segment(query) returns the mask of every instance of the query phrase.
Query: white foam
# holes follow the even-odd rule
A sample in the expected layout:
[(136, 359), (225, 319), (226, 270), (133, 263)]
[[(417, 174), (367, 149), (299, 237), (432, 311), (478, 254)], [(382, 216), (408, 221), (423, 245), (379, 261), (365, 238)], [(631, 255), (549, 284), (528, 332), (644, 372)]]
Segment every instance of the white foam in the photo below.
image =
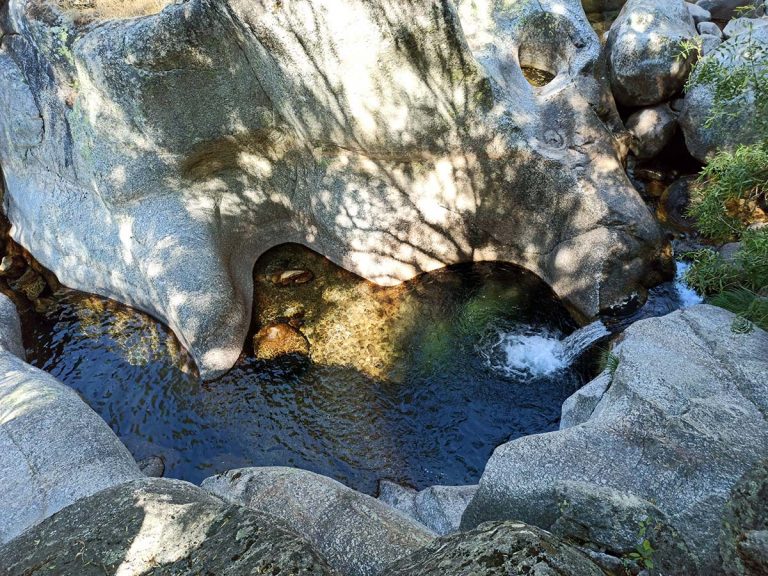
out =
[(535, 378), (550, 375), (566, 369), (570, 365), (593, 344), (610, 333), (601, 322), (597, 321), (575, 332), (566, 338), (562, 338), (561, 335), (543, 330), (535, 331), (530, 327), (523, 327), (514, 331), (497, 331), (496, 338), (486, 343), (481, 351), (486, 360), (487, 365), (494, 370), (510, 376), (526, 378)]

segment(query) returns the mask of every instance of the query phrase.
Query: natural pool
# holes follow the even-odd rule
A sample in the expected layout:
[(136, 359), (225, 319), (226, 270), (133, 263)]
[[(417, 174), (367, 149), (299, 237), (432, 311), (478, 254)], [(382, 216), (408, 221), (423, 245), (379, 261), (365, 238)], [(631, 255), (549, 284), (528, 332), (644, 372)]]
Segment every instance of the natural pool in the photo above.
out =
[[(497, 346), (509, 334), (516, 345), (533, 346), (532, 352), (552, 355), (558, 341), (577, 327), (549, 289), (533, 275), (515, 267), (498, 264), (467, 265), (433, 272), (394, 288), (379, 288), (345, 271), (304, 248), (288, 244), (266, 253), (256, 265), (254, 329), (277, 322), (290, 325), (303, 332), (310, 346), (310, 358), (295, 353), (272, 360), (257, 360), (249, 337), (240, 361), (226, 376), (204, 384), (194, 374), (173, 335), (162, 324), (145, 315), (104, 299), (75, 292), (62, 292), (44, 314), (26, 313), (23, 321), (29, 361), (76, 389), (122, 438), (138, 458), (160, 453), (166, 462), (166, 475), (197, 482), (212, 474), (239, 466), (288, 465), (323, 473), (363, 492), (375, 493), (378, 480), (386, 479), (419, 488), (435, 484), (476, 483), (493, 449), (510, 438), (557, 429), (562, 401), (595, 374), (595, 356), (586, 354), (572, 364), (519, 365), (499, 370), (499, 361), (515, 364), (516, 360)], [(311, 270), (312, 281), (280, 287), (271, 280), (282, 270)]]

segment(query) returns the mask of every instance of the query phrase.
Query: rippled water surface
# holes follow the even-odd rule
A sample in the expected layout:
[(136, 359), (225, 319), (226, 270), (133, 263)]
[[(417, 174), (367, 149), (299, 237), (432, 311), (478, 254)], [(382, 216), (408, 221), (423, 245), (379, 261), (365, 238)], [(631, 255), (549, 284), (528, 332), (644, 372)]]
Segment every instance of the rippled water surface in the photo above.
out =
[[(72, 292), (62, 295), (46, 314), (24, 319), (29, 360), (74, 388), (111, 426), (138, 458), (161, 453), (166, 461), (166, 475), (195, 482), (226, 469), (250, 465), (292, 465), (325, 474), (371, 494), (382, 477), (419, 488), (434, 484), (476, 483), (494, 447), (511, 438), (557, 428), (561, 403), (591, 376), (595, 359), (586, 357), (575, 365), (537, 376), (524, 370), (505, 374), (489, 368), (481, 346), (497, 326), (560, 337), (572, 332), (576, 325), (539, 279), (512, 266), (478, 265), (434, 272), (397, 288), (378, 288), (343, 271), (308, 251), (290, 247), (271, 251), (257, 263), (255, 326), (282, 316), (301, 317), (300, 328), (311, 344), (311, 360), (294, 354), (269, 361), (255, 359), (249, 339), (238, 365), (220, 380), (203, 384), (192, 372), (177, 342), (163, 325), (143, 314), (100, 298)], [(264, 280), (272, 268), (297, 266), (314, 271), (314, 280), (302, 286), (275, 288)]]

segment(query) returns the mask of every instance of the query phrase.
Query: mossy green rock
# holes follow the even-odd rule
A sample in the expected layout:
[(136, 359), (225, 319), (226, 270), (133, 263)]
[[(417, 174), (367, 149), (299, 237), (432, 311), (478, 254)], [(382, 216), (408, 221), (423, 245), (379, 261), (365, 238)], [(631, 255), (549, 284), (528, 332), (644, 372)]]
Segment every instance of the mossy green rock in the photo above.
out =
[(530, 574), (538, 576), (604, 576), (604, 572), (583, 553), (546, 532), (537, 528), (516, 522), (485, 523), (475, 530), (456, 534), (436, 540), (433, 544), (396, 563), (383, 572), (381, 576), (506, 576), (514, 574)]
[(5, 575), (71, 574), (80, 576), (121, 574), (168, 575), (211, 574), (231, 576), (265, 574), (280, 574), (320, 576), (334, 574), (308, 544), (293, 533), (276, 525), (277, 520), (237, 506), (226, 505), (187, 482), (147, 478), (130, 482), (76, 502), (25, 533), (0, 549), (0, 572)]

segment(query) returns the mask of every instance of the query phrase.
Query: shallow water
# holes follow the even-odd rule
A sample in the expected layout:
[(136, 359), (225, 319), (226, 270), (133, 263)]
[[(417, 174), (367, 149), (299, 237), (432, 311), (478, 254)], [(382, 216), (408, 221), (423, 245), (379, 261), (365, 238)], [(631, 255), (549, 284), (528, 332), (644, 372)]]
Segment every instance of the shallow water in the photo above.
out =
[[(575, 325), (547, 287), (532, 275), (506, 265), (475, 265), (434, 272), (397, 288), (378, 288), (338, 268), (318, 256), (293, 246), (266, 254), (256, 266), (256, 321), (260, 326), (276, 318), (301, 316), (301, 329), (311, 344), (311, 359), (293, 354), (272, 361), (256, 360), (249, 341), (237, 366), (221, 379), (205, 384), (187, 369), (188, 363), (176, 340), (162, 324), (145, 315), (106, 300), (74, 292), (63, 293), (45, 315), (29, 315), (23, 319), (29, 360), (77, 390), (123, 439), (137, 458), (162, 453), (166, 462), (166, 475), (198, 483), (209, 475), (240, 466), (291, 465), (325, 474), (359, 490), (375, 494), (378, 480), (385, 478), (420, 489), (433, 484), (476, 483), (494, 447), (514, 437), (557, 429), (562, 401), (592, 376), (594, 360), (587, 355), (574, 365), (540, 375), (505, 374), (489, 369), (479, 347), (494, 326), (562, 337), (574, 331)], [(277, 289), (263, 279), (275, 268), (311, 268), (316, 278), (305, 285)]]

